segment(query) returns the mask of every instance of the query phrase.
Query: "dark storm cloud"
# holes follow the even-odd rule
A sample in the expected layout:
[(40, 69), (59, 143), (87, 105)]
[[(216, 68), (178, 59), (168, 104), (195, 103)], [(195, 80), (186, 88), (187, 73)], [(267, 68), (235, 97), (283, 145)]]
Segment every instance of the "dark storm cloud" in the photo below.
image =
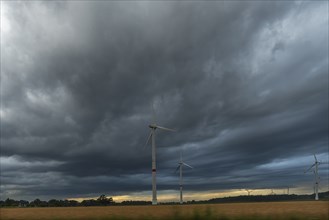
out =
[[(309, 183), (311, 177), (303, 174), (303, 170), (313, 162), (312, 153), (320, 154), (322, 160), (328, 159), (328, 23), (325, 2), (246, 2), (80, 2), (7, 2), (2, 5), (2, 14), (9, 20), (10, 30), (2, 30), (1, 53), (1, 196), (36, 197), (94, 196), (101, 193), (116, 194), (149, 190), (151, 156), (149, 147), (143, 148), (149, 133), (148, 125), (152, 120), (151, 104), (154, 103), (158, 123), (166, 127), (176, 128), (179, 132), (169, 133), (161, 131), (157, 132), (159, 189), (166, 190), (176, 189), (177, 176), (174, 172), (182, 148), (184, 157), (195, 169), (186, 171), (186, 180), (191, 190), (218, 190), (248, 188), (277, 188), (289, 186), (299, 187)], [(299, 161), (303, 162), (290, 164), (286, 161)], [(323, 168), (319, 174), (325, 175)]]

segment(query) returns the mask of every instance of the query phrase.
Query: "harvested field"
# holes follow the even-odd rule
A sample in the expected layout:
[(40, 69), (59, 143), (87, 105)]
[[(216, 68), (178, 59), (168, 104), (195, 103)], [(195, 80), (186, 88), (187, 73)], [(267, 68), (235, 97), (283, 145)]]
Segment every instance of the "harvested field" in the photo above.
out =
[(204, 205), (170, 205), (148, 206), (120, 206), (98, 207), (72, 207), (50, 208), (0, 208), (0, 214), (1, 220), (16, 219), (54, 219), (58, 220), (73, 219), (160, 219), (315, 219), (328, 220), (329, 201), (302, 201), (300, 202), (281, 202), (247, 203), (214, 204)]

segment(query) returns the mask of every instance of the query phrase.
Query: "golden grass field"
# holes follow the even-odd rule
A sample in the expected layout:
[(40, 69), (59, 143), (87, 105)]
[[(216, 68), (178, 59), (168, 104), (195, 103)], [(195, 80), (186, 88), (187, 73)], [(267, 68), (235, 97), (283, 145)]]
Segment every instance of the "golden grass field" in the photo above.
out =
[(71, 219), (313, 219), (322, 219), (326, 220), (329, 219), (329, 201), (301, 201), (299, 202), (280, 202), (236, 203), (218, 204), (196, 205), (169, 205), (147, 206), (119, 206), (97, 207), (73, 207), (39, 208), (0, 208), (0, 220), (17, 219), (54, 219), (58, 220)]

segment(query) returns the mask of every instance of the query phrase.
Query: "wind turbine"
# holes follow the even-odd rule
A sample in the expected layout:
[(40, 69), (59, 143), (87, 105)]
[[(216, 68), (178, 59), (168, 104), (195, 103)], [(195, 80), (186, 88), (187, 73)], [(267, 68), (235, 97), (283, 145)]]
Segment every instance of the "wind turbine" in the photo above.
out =
[(315, 194), (315, 200), (318, 200), (319, 199), (318, 194), (319, 183), (318, 168), (319, 165), (323, 163), (321, 161), (320, 163), (317, 159), (316, 155), (314, 153), (314, 157), (315, 161), (314, 164), (313, 164), (306, 170), (303, 172), (305, 173), (309, 171), (314, 167), (316, 168), (314, 168), (315, 182), (314, 188)]
[(183, 175), (182, 177), (183, 173), (183, 167), (184, 165), (190, 168), (194, 168), (193, 167), (189, 165), (184, 162), (183, 162), (182, 158), (182, 154), (180, 154), (180, 162), (177, 164), (179, 164), (178, 167), (177, 167), (175, 172), (177, 172), (178, 168), (180, 172), (179, 187), (180, 185), (180, 204), (183, 204), (183, 179), (182, 181)]
[(152, 104), (153, 116), (153, 123), (149, 125), (149, 127), (151, 130), (150, 134), (147, 140), (146, 145), (148, 144), (150, 139), (153, 139), (151, 140), (152, 146), (152, 205), (157, 205), (157, 200), (156, 181), (156, 151), (155, 136), (155, 132), (157, 128), (162, 130), (169, 131), (176, 131), (176, 130), (163, 127), (156, 124), (155, 113), (153, 105)]

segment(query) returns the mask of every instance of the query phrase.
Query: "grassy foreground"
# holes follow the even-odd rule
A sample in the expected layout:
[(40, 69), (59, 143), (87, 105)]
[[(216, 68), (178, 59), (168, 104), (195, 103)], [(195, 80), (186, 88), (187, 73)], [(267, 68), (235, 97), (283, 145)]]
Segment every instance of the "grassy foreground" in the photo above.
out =
[(78, 219), (89, 220), (96, 220), (147, 219), (155, 219), (159, 220), (170, 219), (207, 219), (211, 220), (220, 219), (234, 220), (253, 219), (257, 220), (268, 219), (285, 219), (289, 220), (300, 219), (308, 219), (313, 220), (318, 219), (325, 220), (329, 219), (329, 201), (304, 201), (300, 202), (275, 202), (253, 203), (207, 204), (209, 205), (170, 205), (148, 206), (119, 206), (97, 207), (78, 207), (44, 208), (0, 208), (0, 220), (19, 219), (27, 220), (32, 219), (65, 220), (74, 220)]

